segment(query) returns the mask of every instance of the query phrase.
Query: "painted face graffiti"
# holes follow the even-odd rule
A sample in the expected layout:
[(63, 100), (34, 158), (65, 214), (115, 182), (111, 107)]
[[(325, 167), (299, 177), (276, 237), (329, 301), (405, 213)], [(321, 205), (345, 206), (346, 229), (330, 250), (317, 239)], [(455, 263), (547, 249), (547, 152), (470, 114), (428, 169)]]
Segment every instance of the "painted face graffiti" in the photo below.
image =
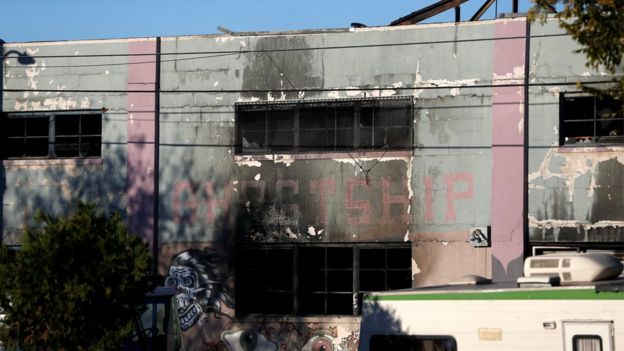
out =
[(194, 326), (202, 316), (212, 313), (219, 318), (223, 317), (232, 318), (224, 309), (232, 310), (234, 305), (224, 281), (223, 276), (220, 272), (221, 267), (219, 256), (213, 251), (208, 249), (202, 250), (193, 249), (180, 253), (173, 258), (169, 269), (169, 273), (165, 279), (165, 286), (174, 287), (178, 290), (176, 297), (181, 330), (185, 331)]
[(181, 329), (186, 330), (196, 323), (202, 311), (202, 307), (200, 303), (200, 297), (206, 294), (206, 289), (199, 288), (197, 274), (191, 268), (183, 266), (171, 266), (169, 270), (169, 274), (165, 282), (166, 286), (176, 287), (178, 292), (176, 296)]
[(236, 351), (240, 350), (247, 351), (278, 351), (278, 345), (262, 334), (252, 329), (248, 329), (246, 330), (239, 330), (235, 332), (229, 331), (224, 332), (222, 338), (230, 351)]

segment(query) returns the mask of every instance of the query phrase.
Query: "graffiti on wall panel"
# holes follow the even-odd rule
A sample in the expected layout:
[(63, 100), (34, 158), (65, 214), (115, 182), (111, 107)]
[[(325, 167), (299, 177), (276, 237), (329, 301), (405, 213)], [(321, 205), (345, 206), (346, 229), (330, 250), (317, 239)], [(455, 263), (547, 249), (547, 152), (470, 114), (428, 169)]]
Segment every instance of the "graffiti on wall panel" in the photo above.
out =
[(180, 322), (180, 328), (184, 331), (188, 330), (202, 318), (231, 319), (233, 315), (234, 301), (229, 290), (228, 284), (223, 272), (224, 265), (220, 256), (213, 250), (208, 249), (200, 250), (195, 249), (182, 252), (173, 257), (168, 273), (165, 279), (165, 286), (176, 288), (177, 293), (176, 297)]
[(173, 257), (164, 284), (177, 289), (178, 315), (186, 351), (209, 350), (254, 351), (300, 350), (355, 351), (358, 347), (358, 323), (351, 320), (344, 322), (291, 322), (284, 320), (277, 322), (254, 322), (235, 320), (234, 315), (234, 302), (228, 280), (224, 273), (226, 266), (221, 256), (215, 250), (206, 248), (202, 250), (194, 249), (186, 250)]
[[(466, 172), (460, 172), (447, 174), (443, 177), (445, 193), (445, 201), (444, 222), (449, 223), (455, 222), (457, 219), (456, 207), (459, 200), (466, 200), (473, 199), (474, 195), (474, 177), (472, 173)], [(434, 212), (434, 178), (427, 176), (423, 178), (424, 192), (423, 199), (424, 201), (423, 220), (428, 223), (435, 222), (437, 219)]]
[[(320, 239), (327, 234), (328, 226), (333, 225), (338, 228), (362, 228), (383, 226), (404, 234), (406, 225), (410, 222), (411, 202), (409, 196), (407, 178), (399, 180), (389, 177), (383, 177), (367, 181), (358, 177), (350, 177), (342, 180), (341, 185), (334, 176), (307, 180), (291, 179), (234, 181), (219, 185), (211, 181), (196, 183), (185, 181), (179, 182), (174, 186), (172, 206), (174, 223), (181, 224), (213, 223), (219, 216), (227, 213), (230, 208), (237, 207), (241, 216), (251, 222), (246, 229), (251, 239), (262, 239), (281, 240)], [(436, 189), (435, 177), (423, 177), (422, 211), (422, 220), (426, 223), (442, 222), (453, 223), (457, 221), (458, 208), (465, 205), (465, 201), (473, 199), (475, 194), (473, 173), (468, 172), (446, 173), (438, 182), (442, 189)], [(438, 216), (434, 210), (436, 201), (444, 201)]]
[(406, 178), (398, 180), (390, 177), (383, 177), (369, 182), (358, 177), (346, 178), (341, 186), (333, 176), (307, 180), (279, 179), (275, 181), (259, 179), (230, 182), (219, 188), (212, 180), (197, 184), (185, 180), (174, 185), (172, 206), (174, 222), (179, 225), (203, 223), (210, 224), (232, 207), (238, 209), (237, 223), (242, 226), (248, 222), (246, 230), (251, 239), (267, 239), (263, 234), (270, 234), (273, 240), (319, 239), (327, 233), (326, 227), (331, 224), (343, 228), (349, 226), (401, 225), (400, 233), (404, 233), (409, 219), (410, 202)]
[(624, 165), (621, 148), (613, 147), (594, 148), (590, 147), (568, 148), (558, 148), (554, 147), (549, 149), (539, 165), (534, 171), (528, 174), (529, 188), (529, 240), (534, 241), (561, 242), (620, 242), (624, 240), (624, 184), (621, 180), (624, 176)]

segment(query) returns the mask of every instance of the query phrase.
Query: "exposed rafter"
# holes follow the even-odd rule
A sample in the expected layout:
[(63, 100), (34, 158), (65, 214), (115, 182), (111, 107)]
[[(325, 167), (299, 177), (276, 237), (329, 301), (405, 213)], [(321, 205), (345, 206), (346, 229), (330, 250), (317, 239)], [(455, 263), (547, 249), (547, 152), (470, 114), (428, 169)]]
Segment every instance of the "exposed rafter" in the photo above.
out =
[(441, 0), (441, 1), (414, 12), (406, 16), (400, 18), (392, 22), (390, 25), (404, 25), (415, 24), (432, 17), (451, 8), (457, 7), (468, 0)]
[(470, 21), (478, 21), (481, 17), (489, 8), (496, 0), (486, 0), (484, 3), (471, 18)]

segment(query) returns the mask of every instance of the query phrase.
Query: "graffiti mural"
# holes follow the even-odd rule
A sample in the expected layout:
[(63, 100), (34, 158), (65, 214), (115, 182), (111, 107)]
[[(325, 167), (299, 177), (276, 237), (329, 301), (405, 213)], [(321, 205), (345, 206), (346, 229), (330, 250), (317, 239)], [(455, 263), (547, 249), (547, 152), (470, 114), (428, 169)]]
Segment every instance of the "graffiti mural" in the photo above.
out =
[(287, 318), (282, 318), (278, 321), (272, 321), (269, 317), (256, 321), (249, 318), (238, 320), (234, 317), (235, 302), (222, 256), (215, 249), (206, 248), (185, 250), (172, 258), (164, 285), (176, 288), (178, 292), (176, 296), (178, 307), (179, 320), (186, 351), (206, 351), (210, 350), (229, 351), (267, 351), (290, 350), (319, 351), (356, 351), (358, 346), (359, 323), (355, 317), (344, 317), (339, 321), (332, 322), (332, 317), (322, 317), (297, 318), (297, 323), (289, 322)]
[(178, 292), (176, 296), (181, 330), (186, 331), (198, 322), (200, 318), (212, 315), (217, 318), (233, 319), (234, 303), (223, 276), (220, 256), (210, 249), (199, 250), (194, 249), (180, 253), (173, 258), (167, 275), (165, 279), (165, 286), (174, 287)]

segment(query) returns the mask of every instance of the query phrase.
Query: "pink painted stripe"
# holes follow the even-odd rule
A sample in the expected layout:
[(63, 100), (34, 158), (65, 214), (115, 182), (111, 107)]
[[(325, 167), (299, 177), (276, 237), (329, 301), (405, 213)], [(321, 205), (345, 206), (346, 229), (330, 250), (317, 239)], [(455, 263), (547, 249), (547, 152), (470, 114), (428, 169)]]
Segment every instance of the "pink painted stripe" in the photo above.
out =
[[(147, 40), (139, 42), (129, 42), (129, 48), (128, 83), (128, 89), (132, 91), (141, 90), (146, 90), (145, 93), (136, 92), (128, 94), (128, 120), (127, 131), (128, 135), (127, 156), (127, 197), (128, 225), (131, 232), (140, 236), (152, 247), (153, 243), (153, 230), (156, 223), (154, 211), (155, 191), (155, 176), (157, 171), (155, 167), (155, 143), (156, 127), (155, 95), (154, 91), (156, 84), (156, 40)], [(154, 54), (150, 55), (132, 56), (132, 54)]]
[[(524, 245), (524, 157), (525, 132), (524, 127), (524, 90), (523, 86), (513, 87), (497, 87), (496, 84), (517, 83), (524, 83), (526, 39), (503, 39), (494, 41), (494, 49), (493, 76), (494, 80), (492, 114), (492, 144), (492, 191), (491, 206), (492, 254), (501, 264), (505, 271), (501, 277), (493, 277), (498, 280), (513, 278), (507, 275), (511, 272), (519, 272), (518, 267), (510, 267), (509, 263), (523, 255)], [(495, 25), (495, 37), (526, 36), (526, 20), (498, 20)], [(494, 276), (498, 273), (493, 271)]]

